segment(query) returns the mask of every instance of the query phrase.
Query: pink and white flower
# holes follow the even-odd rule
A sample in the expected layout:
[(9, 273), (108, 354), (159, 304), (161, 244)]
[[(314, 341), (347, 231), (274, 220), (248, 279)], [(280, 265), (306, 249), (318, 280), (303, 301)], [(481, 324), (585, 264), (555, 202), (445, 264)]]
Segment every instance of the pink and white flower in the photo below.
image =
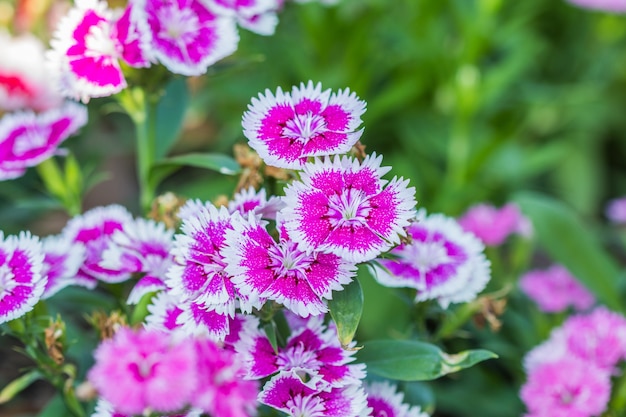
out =
[(268, 200), (265, 189), (260, 189), (257, 193), (252, 186), (247, 189), (239, 191), (228, 204), (228, 210), (232, 213), (237, 211), (243, 215), (246, 215), (251, 212), (262, 217), (262, 218), (274, 220), (276, 219), (276, 215), (284, 206), (284, 204), (280, 198), (272, 195)]
[(567, 357), (556, 361), (542, 364), (533, 369), (521, 390), (520, 396), (527, 407), (530, 414), (539, 417), (588, 417), (601, 415), (606, 409), (610, 397), (611, 389), (610, 373), (578, 358), (572, 357)]
[(33, 35), (27, 34), (16, 37), (12, 37), (4, 31), (0, 31), (0, 54), (3, 58), (0, 63), (0, 110), (11, 111), (28, 109), (36, 111), (45, 111), (60, 106), (62, 102), (62, 98), (49, 81), (49, 75), (45, 67), (45, 51), (43, 43)]
[(284, 412), (291, 417), (309, 416), (322, 417), (354, 417), (367, 415), (367, 406), (365, 393), (360, 385), (350, 385), (325, 391), (319, 391), (307, 385), (293, 372), (284, 372), (273, 377), (264, 387), (259, 396), (259, 401), (262, 403)]
[(268, 90), (252, 100), (243, 116), (242, 124), (250, 145), (268, 165), (291, 169), (302, 169), (308, 157), (347, 153), (361, 136), (363, 130), (357, 130), (361, 124), (361, 116), (365, 111), (366, 104), (347, 89), (332, 93), (330, 89), (323, 91), (320, 83), (315, 85), (310, 81), (306, 86), (303, 82), (298, 89), (294, 86), (291, 93), (284, 93), (279, 86), (275, 95)]
[(5, 114), (0, 121), (0, 180), (12, 179), (23, 175), (28, 167), (35, 166), (58, 153), (58, 146), (87, 122), (87, 112), (85, 107), (68, 101), (63, 106), (37, 114), (31, 111), (21, 111)]
[(145, 273), (128, 296), (128, 304), (136, 304), (145, 294), (166, 288), (165, 282), (166, 274), (173, 262), (173, 258), (170, 253), (173, 243), (174, 230), (167, 230), (164, 224), (141, 218), (138, 218), (113, 234), (107, 248), (102, 255), (100, 266), (113, 270), (122, 271), (129, 273)]
[(278, 21), (276, 12), (279, 7), (278, 0), (207, 0), (208, 6), (218, 14), (222, 15), (231, 16), (236, 19), (239, 25), (255, 33), (268, 36), (274, 34)]
[(23, 232), (18, 236), (9, 236), (5, 238), (3, 232), (0, 230), (0, 324), (18, 318), (32, 310), (43, 294), (47, 279), (42, 273), (42, 265), (44, 256), (40, 240), (28, 232)]
[(52, 296), (65, 287), (72, 285), (79, 284), (75, 277), (85, 258), (85, 247), (80, 243), (70, 241), (63, 235), (47, 236), (42, 241), (42, 246), (44, 255), (42, 275), (47, 276), (47, 281), (42, 298), (46, 299)]
[(584, 311), (592, 307), (595, 302), (595, 298), (592, 293), (577, 280), (566, 268), (561, 265), (554, 265), (545, 270), (533, 270), (528, 272), (521, 277), (519, 283), (521, 289), (526, 294), (535, 302), (542, 311), (547, 312), (560, 312), (566, 310), (570, 305), (579, 311)]
[(138, 19), (136, 2), (131, 0), (122, 13), (115, 21), (115, 35), (117, 40), (121, 46), (121, 54), (120, 58), (127, 64), (133, 67), (139, 68), (151, 66), (153, 59), (151, 49), (149, 33), (144, 21)]
[(474, 233), (486, 246), (494, 246), (501, 245), (512, 234), (517, 233), (526, 236), (532, 234), (532, 225), (528, 219), (524, 217), (516, 204), (509, 203), (499, 209), (493, 206), (486, 204), (480, 204), (470, 207), (465, 214), (458, 219), (459, 223), (464, 230)]
[(90, 97), (102, 97), (112, 95), (126, 88), (127, 84), (118, 60), (122, 57), (123, 46), (116, 36), (113, 12), (109, 9), (106, 2), (98, 0), (77, 0), (74, 6), (64, 18), (60, 21), (51, 41), (52, 50), (48, 54), (49, 63), (64, 96), (87, 102)]
[(144, 326), (145, 328), (165, 332), (171, 332), (182, 327), (182, 323), (178, 319), (183, 311), (180, 307), (180, 300), (176, 297), (172, 295), (167, 291), (161, 291), (153, 297), (147, 307), (148, 312), (149, 312), (145, 319)]
[(381, 167), (382, 157), (374, 154), (366, 157), (362, 163), (347, 157), (317, 159), (312, 163), (305, 165), (301, 177), (301, 181), (296, 181), (286, 187), (284, 200), (287, 207), (283, 211), (285, 221), (284, 225), (291, 239), (298, 243), (298, 250), (309, 253), (315, 251), (335, 254), (350, 262), (356, 263), (371, 260), (400, 243), (400, 237), (406, 235), (405, 229), (415, 215), (415, 189), (408, 186), (408, 180), (395, 177), (388, 183), (380, 178), (392, 168)]
[(300, 316), (317, 315), (329, 311), (323, 299), (332, 299), (332, 291), (338, 291), (351, 282), (356, 273), (356, 266), (331, 253), (312, 252), (306, 253), (299, 249), (296, 241), (291, 240), (283, 228), (279, 226), (280, 240), (277, 244), (265, 228), (265, 224), (251, 214), (247, 221), (233, 222), (233, 228), (226, 232), (227, 247), (224, 251), (225, 268), (239, 292), (245, 295), (256, 308), (260, 308), (266, 299), (274, 300)]
[(236, 51), (239, 38), (237, 32), (235, 22), (232, 17), (217, 15), (208, 8), (202, 0), (136, 0), (137, 18), (147, 29), (152, 51), (157, 60), (174, 73), (191, 76), (204, 74), (209, 66)]
[(207, 337), (216, 341), (223, 341), (230, 332), (230, 311), (225, 311), (217, 310), (211, 305), (207, 305), (201, 302), (182, 298), (178, 305), (182, 311), (178, 317), (176, 323), (180, 325), (180, 329), (186, 334), (196, 336)]
[(397, 392), (397, 388), (393, 385), (386, 381), (380, 381), (378, 382), (373, 382), (364, 386), (367, 397), (367, 406), (372, 409), (371, 417), (428, 417), (428, 413), (422, 412), (419, 406), (410, 406), (403, 402), (404, 398), (404, 393)]
[(585, 8), (599, 10), (616, 13), (622, 13), (626, 12), (626, 0), (567, 0), (573, 4)]
[(407, 287), (417, 289), (416, 301), (435, 299), (445, 308), (450, 304), (471, 301), (485, 287), (490, 278), (490, 264), (484, 253), (484, 245), (471, 233), (465, 232), (454, 219), (440, 214), (426, 215), (426, 211), (422, 209), (418, 213), (416, 221), (407, 228), (411, 243), (402, 243), (390, 252), (394, 259), (378, 259), (379, 265), (373, 267), (375, 277), (381, 284), (392, 287)]
[(76, 278), (84, 285), (94, 287), (99, 279), (110, 284), (124, 281), (131, 277), (131, 273), (125, 270), (104, 268), (100, 264), (104, 252), (108, 246), (114, 233), (119, 230), (123, 230), (134, 221), (132, 216), (124, 207), (117, 205), (110, 205), (105, 207), (97, 207), (71, 219), (65, 227), (63, 232), (70, 241), (83, 244), (86, 249), (86, 258), (80, 269)]
[(351, 385), (360, 385), (365, 376), (365, 364), (350, 364), (354, 359), (354, 351), (343, 349), (338, 340), (336, 328), (324, 326), (321, 320), (316, 318), (309, 321), (309, 325), (292, 332), (284, 347), (280, 347), (275, 351), (266, 335), (256, 327), (251, 327), (242, 333), (240, 339), (235, 345), (235, 349), (240, 355), (247, 371), (246, 378), (251, 379), (261, 379), (277, 373), (293, 372), (307, 381), (306, 385), (313, 389), (320, 390)]
[(148, 330), (135, 331), (123, 327), (110, 339), (103, 341), (95, 351), (95, 364), (88, 373), (88, 379), (98, 391), (101, 397), (112, 405), (114, 409), (122, 413), (134, 415), (142, 414), (148, 408), (156, 412), (170, 413), (181, 409), (189, 403), (191, 395), (198, 385), (197, 362), (197, 355), (194, 342), (188, 339), (174, 340), (171, 334)]
[[(133, 414), (126, 414), (120, 413), (114, 410), (113, 406), (108, 402), (102, 399), (99, 399), (96, 404), (94, 412), (90, 417), (133, 417)], [(192, 408), (187, 412), (183, 414), (170, 414), (159, 416), (162, 417), (201, 417), (203, 410), (196, 408)]]

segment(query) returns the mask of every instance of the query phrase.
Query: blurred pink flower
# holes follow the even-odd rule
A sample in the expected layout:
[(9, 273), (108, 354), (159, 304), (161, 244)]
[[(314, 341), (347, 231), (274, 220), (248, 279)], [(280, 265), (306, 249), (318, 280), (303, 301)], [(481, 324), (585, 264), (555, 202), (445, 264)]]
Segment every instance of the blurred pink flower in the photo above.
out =
[(601, 415), (606, 409), (610, 397), (611, 389), (610, 373), (587, 362), (578, 358), (566, 357), (553, 362), (545, 363), (537, 366), (529, 373), (527, 382), (522, 386), (520, 395), (530, 414), (534, 417), (589, 417)]
[(485, 245), (490, 246), (496, 246), (502, 244), (510, 234), (517, 233), (528, 237), (532, 232), (532, 226), (528, 219), (522, 215), (517, 205), (510, 203), (499, 209), (493, 206), (486, 204), (480, 204), (470, 207), (458, 220), (463, 229), (473, 233), (482, 240)]
[(626, 12), (626, 0), (567, 0), (572, 4), (585, 8), (605, 11), (619, 13)]
[(218, 14), (235, 17), (240, 26), (258, 34), (267, 36), (274, 34), (278, 21), (276, 13), (279, 7), (279, 0), (207, 0), (207, 5)]
[(606, 217), (612, 222), (618, 224), (626, 224), (626, 196), (619, 198), (613, 199), (609, 201), (606, 207), (605, 212)]
[(198, 381), (196, 353), (193, 341), (186, 339), (175, 341), (171, 334), (157, 331), (143, 330), (134, 331), (127, 328), (121, 328), (112, 339), (104, 340), (95, 351), (95, 364), (88, 373), (88, 379), (98, 391), (102, 398), (111, 404), (116, 411), (133, 415), (142, 414), (147, 409), (157, 412), (174, 412), (188, 405), (192, 392), (198, 387)]
[(564, 267), (560, 265), (554, 265), (545, 270), (533, 270), (528, 272), (521, 277), (519, 283), (521, 289), (526, 294), (535, 302), (542, 311), (549, 312), (560, 312), (566, 310), (570, 305), (579, 311), (588, 310), (595, 302), (595, 298), (591, 292), (585, 287)]

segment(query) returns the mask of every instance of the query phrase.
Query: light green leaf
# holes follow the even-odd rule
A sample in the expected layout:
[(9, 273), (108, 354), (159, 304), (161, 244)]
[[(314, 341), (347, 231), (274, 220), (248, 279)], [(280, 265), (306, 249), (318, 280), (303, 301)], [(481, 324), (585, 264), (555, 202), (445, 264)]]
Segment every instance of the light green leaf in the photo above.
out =
[(4, 404), (12, 399), (18, 394), (29, 386), (34, 382), (42, 378), (42, 376), (38, 370), (32, 370), (14, 380), (4, 387), (0, 393), (0, 404)]
[(444, 352), (436, 346), (425, 342), (406, 340), (379, 340), (365, 343), (363, 348), (356, 355), (358, 361), (367, 364), (367, 372), (391, 379), (407, 381), (416, 381), (431, 380), (472, 366), (479, 362), (497, 357), (495, 353), (485, 350), (470, 350), (451, 355)]
[(535, 193), (520, 193), (513, 199), (519, 203), (524, 214), (530, 218), (533, 224), (534, 232), (542, 248), (552, 257), (554, 261), (562, 264), (594, 293), (600, 301), (613, 309), (621, 310), (620, 295), (620, 274), (617, 266), (604, 250), (591, 231), (584, 224), (574, 211), (562, 203), (550, 197)]
[(355, 278), (349, 285), (345, 286), (343, 290), (333, 292), (333, 298), (327, 302), (331, 316), (337, 327), (338, 337), (342, 348), (348, 349), (358, 327), (363, 311), (363, 293), (359, 281)]

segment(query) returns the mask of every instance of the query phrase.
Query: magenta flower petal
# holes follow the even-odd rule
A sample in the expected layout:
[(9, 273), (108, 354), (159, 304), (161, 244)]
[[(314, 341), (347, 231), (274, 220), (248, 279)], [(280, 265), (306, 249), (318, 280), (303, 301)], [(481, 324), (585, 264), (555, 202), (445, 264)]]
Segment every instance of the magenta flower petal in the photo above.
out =
[(118, 61), (122, 54), (123, 47), (115, 35), (115, 28), (111, 12), (105, 2), (96, 0), (77, 0), (74, 7), (69, 12), (59, 23), (51, 42), (52, 49), (48, 55), (49, 62), (56, 76), (63, 95), (86, 102), (91, 97), (100, 97), (112, 95), (126, 88), (127, 84)]
[(470, 207), (467, 211), (458, 221), (462, 228), (467, 231), (473, 233), (488, 246), (495, 246), (503, 244), (510, 235), (516, 233), (528, 233), (530, 223), (528, 219), (523, 216), (517, 205), (509, 203), (499, 209), (493, 206), (486, 204), (480, 204)]
[(0, 178), (10, 179), (20, 175), (29, 167), (35, 166), (54, 155), (57, 151), (58, 146), (87, 122), (87, 112), (85, 107), (68, 101), (61, 107), (38, 114), (28, 111), (5, 114), (0, 121)]
[(303, 167), (308, 157), (346, 153), (359, 139), (363, 130), (355, 130), (361, 125), (361, 116), (365, 111), (365, 103), (347, 89), (331, 94), (330, 90), (323, 91), (320, 83), (315, 85), (310, 81), (306, 86), (303, 82), (299, 88), (293, 87), (292, 94), (284, 93), (279, 87), (274, 96), (269, 90), (253, 99), (243, 117), (244, 134), (249, 139), (249, 144), (267, 164), (283, 168), (298, 169)]
[(138, 0), (137, 5), (138, 18), (144, 22), (151, 38), (151, 48), (156, 58), (171, 71), (175, 73), (190, 76), (204, 74), (208, 67), (223, 58), (235, 52), (239, 40), (234, 19), (217, 15), (211, 11), (200, 0)]
[(146, 316), (144, 326), (148, 329), (169, 332), (182, 328), (183, 324), (177, 319), (184, 311), (178, 306), (181, 304), (179, 299), (166, 291), (162, 291), (153, 297), (147, 307), (149, 314)]
[(457, 303), (470, 301), (485, 287), (490, 277), (490, 264), (483, 252), (484, 246), (473, 234), (463, 231), (455, 220), (439, 214), (427, 215), (423, 209), (418, 211), (417, 221), (407, 228), (412, 242), (399, 245), (390, 252), (395, 259), (378, 259), (378, 265), (373, 268), (377, 281), (384, 285), (394, 287), (408, 287), (417, 289), (416, 302), (436, 298), (442, 306), (447, 307), (449, 303)]
[(230, 16), (236, 19), (239, 25), (255, 33), (268, 36), (273, 34), (278, 23), (278, 19), (275, 12), (279, 7), (278, 0), (206, 0), (206, 3), (211, 10), (220, 15)]
[(128, 296), (127, 300), (127, 304), (131, 305), (138, 304), (143, 297), (148, 294), (162, 290), (168, 289), (163, 280), (157, 277), (149, 275), (146, 275), (138, 280), (132, 289)]
[(267, 199), (265, 189), (260, 189), (257, 193), (252, 186), (247, 189), (239, 191), (228, 204), (228, 210), (232, 213), (236, 211), (243, 215), (246, 215), (251, 212), (259, 215), (263, 218), (275, 220), (277, 212), (281, 210), (284, 206), (284, 204), (280, 198), (273, 196)]
[(85, 259), (85, 248), (82, 244), (70, 241), (63, 235), (49, 236), (42, 240), (44, 256), (42, 275), (47, 276), (47, 283), (42, 298), (46, 299), (52, 296), (65, 287), (78, 284), (75, 278), (78, 271)]
[(426, 413), (421, 411), (419, 406), (410, 406), (402, 401), (405, 399), (403, 393), (397, 391), (396, 387), (387, 381), (374, 382), (365, 385), (365, 391), (367, 395), (367, 406), (372, 409), (371, 417), (429, 417)]
[(44, 257), (43, 250), (39, 239), (27, 232), (23, 232), (18, 236), (9, 236), (5, 238), (0, 230), (0, 324), (17, 318), (32, 310), (35, 305), (41, 298), (48, 278), (42, 274), (42, 264)]
[(208, 306), (202, 303), (191, 301), (182, 301), (178, 306), (182, 311), (177, 318), (176, 324), (182, 324), (181, 328), (185, 333), (195, 335), (207, 336), (215, 340), (223, 341), (230, 332), (230, 317), (228, 313), (215, 310), (212, 306)]
[(390, 168), (379, 166), (383, 159), (374, 155), (365, 158), (362, 163), (347, 157), (321, 160), (317, 159), (314, 163), (305, 165), (301, 182), (296, 181), (285, 189), (285, 202), (287, 206), (284, 210), (285, 226), (291, 238), (298, 243), (299, 249), (306, 252), (319, 251), (335, 254), (350, 262), (363, 262), (371, 260), (400, 242), (400, 237), (405, 235), (405, 229), (415, 214), (414, 188), (407, 188), (408, 182), (401, 179), (395, 179), (384, 189), (385, 182), (381, 178)]
[(137, 17), (136, 3), (130, 2), (126, 7), (122, 15), (115, 21), (115, 35), (122, 48), (121, 57), (127, 64), (133, 67), (147, 67), (151, 66), (152, 56), (150, 49), (150, 37), (147, 26), (145, 28), (145, 22)]

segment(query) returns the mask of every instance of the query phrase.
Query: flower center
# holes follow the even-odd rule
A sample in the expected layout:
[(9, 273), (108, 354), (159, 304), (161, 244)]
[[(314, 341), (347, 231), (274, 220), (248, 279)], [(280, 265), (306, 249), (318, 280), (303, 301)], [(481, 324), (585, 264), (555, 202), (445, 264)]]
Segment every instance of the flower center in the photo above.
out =
[(371, 208), (368, 196), (361, 191), (353, 189), (347, 189), (338, 194), (329, 195), (328, 214), (330, 222), (333, 227), (341, 227), (366, 223)]
[(305, 276), (306, 272), (309, 268), (313, 260), (311, 256), (297, 249), (297, 243), (289, 241), (287, 242), (283, 242), (279, 245), (271, 247), (269, 251), (271, 259), (271, 265), (274, 269), (277, 275), (284, 276), (301, 277)]
[(304, 396), (300, 394), (297, 395), (286, 403), (287, 408), (289, 408), (291, 414), (295, 417), (322, 417), (326, 415), (325, 411), (325, 407), (320, 397)]
[(321, 134), (326, 128), (326, 123), (323, 117), (319, 115), (308, 112), (305, 114), (297, 114), (294, 118), (287, 121), (283, 131), (283, 135), (289, 138), (298, 140), (304, 143), (306, 143), (312, 138)]
[(163, 23), (163, 27), (159, 33), (159, 37), (174, 40), (179, 40), (186, 44), (192, 41), (195, 35), (200, 30), (200, 25), (198, 17), (191, 8), (185, 8), (181, 9), (176, 6), (178, 5), (172, 5), (159, 10), (159, 21)]
[(402, 249), (403, 258), (410, 260), (413, 267), (418, 270), (424, 273), (431, 270), (440, 265), (448, 263), (452, 260), (451, 259), (447, 251), (442, 242), (417, 242)]
[(301, 343), (290, 348), (280, 352), (277, 359), (277, 365), (284, 370), (290, 370), (294, 368), (304, 368), (308, 370), (315, 370), (320, 368), (321, 364), (317, 358), (316, 352), (309, 350)]

